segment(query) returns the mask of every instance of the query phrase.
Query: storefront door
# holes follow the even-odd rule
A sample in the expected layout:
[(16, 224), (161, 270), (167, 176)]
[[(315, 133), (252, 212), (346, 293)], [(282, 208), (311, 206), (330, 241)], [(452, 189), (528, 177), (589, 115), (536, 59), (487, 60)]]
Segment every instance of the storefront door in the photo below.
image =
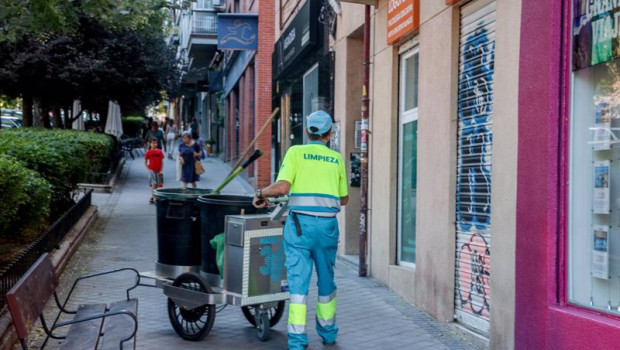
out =
[(458, 104), (456, 210), (455, 313), (457, 321), (485, 335), (489, 335), (490, 303), (491, 191), (491, 164), (493, 129), (493, 95), (495, 36), (495, 1), (479, 0), (461, 7)]

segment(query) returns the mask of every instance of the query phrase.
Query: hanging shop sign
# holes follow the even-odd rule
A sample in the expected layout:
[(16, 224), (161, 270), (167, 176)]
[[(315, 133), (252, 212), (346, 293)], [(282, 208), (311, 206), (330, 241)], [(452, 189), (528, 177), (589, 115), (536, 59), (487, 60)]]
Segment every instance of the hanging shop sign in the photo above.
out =
[(388, 44), (392, 44), (404, 36), (419, 28), (420, 8), (419, 0), (389, 0), (388, 5), (388, 17), (387, 40)]
[(608, 61), (614, 58), (620, 57), (620, 42), (618, 39), (620, 36), (620, 1), (600, 0), (574, 0), (573, 3), (573, 70), (577, 70)]
[(281, 73), (291, 66), (296, 60), (313, 48), (317, 41), (318, 33), (318, 7), (319, 1), (306, 1), (295, 17), (276, 43), (274, 47), (273, 61), (274, 77), (278, 77)]
[(226, 13), (224, 14), (221, 13), (217, 15), (217, 45), (218, 49), (239, 50), (257, 50), (258, 46), (258, 14), (252, 14)]

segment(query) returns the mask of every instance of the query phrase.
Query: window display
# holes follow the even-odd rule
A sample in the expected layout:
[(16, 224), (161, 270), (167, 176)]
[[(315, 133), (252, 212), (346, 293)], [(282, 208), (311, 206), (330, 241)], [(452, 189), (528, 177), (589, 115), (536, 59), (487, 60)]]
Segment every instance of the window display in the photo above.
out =
[(603, 63), (577, 70), (573, 74), (570, 134), (569, 211), (568, 267), (568, 299), (571, 303), (612, 313), (620, 314), (620, 59), (613, 59)]

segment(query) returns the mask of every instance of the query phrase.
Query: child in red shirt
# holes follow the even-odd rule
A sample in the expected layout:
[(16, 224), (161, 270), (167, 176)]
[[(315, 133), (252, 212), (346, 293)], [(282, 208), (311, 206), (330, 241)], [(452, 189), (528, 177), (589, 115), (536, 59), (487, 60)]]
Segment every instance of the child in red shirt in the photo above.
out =
[[(150, 180), (150, 185), (153, 191), (154, 191), (159, 187), (163, 186), (163, 165), (164, 155), (161, 149), (158, 148), (158, 142), (157, 138), (152, 138), (150, 141), (150, 149), (146, 152), (144, 157), (145, 161), (145, 166), (149, 172)], [(153, 192), (151, 197), (149, 201), (151, 204), (155, 203), (155, 198)]]

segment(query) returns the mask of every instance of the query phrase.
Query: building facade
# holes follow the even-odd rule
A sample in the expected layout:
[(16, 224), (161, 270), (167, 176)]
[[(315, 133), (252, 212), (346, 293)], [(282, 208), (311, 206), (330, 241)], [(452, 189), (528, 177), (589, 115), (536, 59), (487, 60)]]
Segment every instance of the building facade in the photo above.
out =
[[(517, 139), (518, 85), (520, 31), (521, 1), (458, 1), (412, 0), (408, 1), (377, 1), (371, 12), (370, 65), (369, 99), (370, 103), (368, 260), (368, 274), (435, 317), (482, 344), (497, 349), (514, 347), (516, 202)], [(361, 79), (363, 48), (364, 1), (343, 2), (334, 45), (336, 60), (335, 85), (335, 116), (343, 120), (341, 148), (346, 159), (355, 159), (355, 136), (360, 117)], [(359, 227), (359, 207), (345, 214), (341, 254), (358, 243)]]
[[(212, 78), (218, 88), (210, 90), (214, 95), (211, 105), (220, 109), (217, 115), (217, 133), (220, 156), (232, 165), (237, 163), (252, 152), (244, 153), (272, 114), (271, 103), (271, 58), (275, 34), (274, 27), (274, 3), (266, 1), (230, 0), (225, 2), (226, 13), (219, 15), (218, 22), (219, 50), (209, 66)], [(263, 150), (263, 156), (247, 168), (243, 175), (258, 187), (264, 187), (270, 183), (271, 163), (271, 129), (267, 128), (265, 132), (259, 137), (252, 148)], [(228, 41), (236, 44), (244, 43), (241, 47), (227, 48), (225, 37), (233, 38)], [(249, 42), (253, 43), (246, 47), (242, 47)], [(223, 18), (229, 20), (224, 23)], [(222, 31), (224, 27), (228, 32)]]
[[(341, 230), (340, 256), (360, 253), (359, 167), (362, 96), (366, 91), (370, 100), (367, 271), (373, 277), (436, 318), (485, 347), (496, 349), (613, 349), (620, 330), (620, 245), (617, 236), (619, 181), (616, 126), (620, 111), (616, 96), (620, 86), (620, 47), (617, 28), (620, 9), (614, 2), (589, 0), (561, 1), (515, 0), (377, 0), (305, 1), (283, 0), (276, 2), (276, 42), (273, 55), (273, 107), (281, 107), (281, 117), (274, 126), (272, 180), (287, 147), (303, 142), (303, 117), (318, 107), (333, 114), (336, 128), (329, 146), (341, 152), (349, 170), (351, 203), (339, 214)], [(365, 4), (371, 4), (369, 48), (370, 83), (363, 86)]]
[(181, 63), (182, 77), (181, 75), (182, 97), (171, 101), (168, 111), (168, 117), (175, 120), (180, 127), (187, 128), (195, 117), (199, 127), (199, 135), (206, 141), (210, 136), (211, 130), (209, 124), (212, 112), (208, 103), (211, 96), (210, 83), (208, 76), (208, 67), (217, 50), (217, 15), (224, 10), (224, 0), (199, 0), (191, 3), (186, 7), (171, 10), (170, 21), (174, 28), (170, 36), (170, 40), (177, 45), (177, 57)]

